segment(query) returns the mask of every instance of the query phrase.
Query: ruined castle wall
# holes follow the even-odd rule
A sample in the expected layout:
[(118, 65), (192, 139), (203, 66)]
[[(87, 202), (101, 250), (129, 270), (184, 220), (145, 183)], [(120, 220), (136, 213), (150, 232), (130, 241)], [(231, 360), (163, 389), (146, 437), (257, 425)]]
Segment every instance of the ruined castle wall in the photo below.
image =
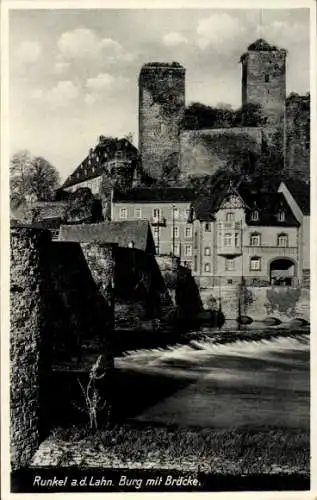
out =
[(261, 128), (253, 127), (247, 127), (243, 128), (235, 128), (213, 129), (182, 131), (180, 139), (180, 160), (179, 167), (183, 178), (189, 175), (212, 175), (220, 168), (226, 167), (237, 151), (246, 150), (259, 153), (261, 151), (262, 139), (262, 132)]
[(41, 405), (43, 408), (45, 390), (43, 386), (47, 380), (47, 373), (50, 367), (49, 343), (50, 297), (50, 286), (47, 253), (50, 242), (49, 233), (41, 230), (22, 228), (11, 230), (10, 297), (11, 304), (10, 315), (10, 401), (11, 406), (10, 419), (11, 451), (11, 466), (13, 471), (26, 466), (39, 444), (41, 436)]
[(149, 66), (145, 65), (141, 71), (139, 81), (139, 149), (142, 159), (142, 166), (144, 171), (150, 176), (155, 179), (159, 179), (162, 175), (164, 171), (164, 164), (171, 162), (177, 162), (179, 151), (179, 135), (183, 120), (185, 108), (185, 69), (181, 67), (172, 67), (163, 65), (159, 66)]
[(261, 105), (268, 119), (268, 124), (277, 125), (284, 125), (285, 117), (286, 81), (286, 53), (282, 50), (274, 51), (249, 51), (243, 60), (243, 75), (242, 88), (243, 104), (252, 103)]
[(302, 179), (309, 180), (310, 176), (310, 106), (308, 97), (304, 96), (294, 96), (293, 98), (289, 98), (287, 102), (286, 115), (286, 168), (289, 175), (300, 177)]

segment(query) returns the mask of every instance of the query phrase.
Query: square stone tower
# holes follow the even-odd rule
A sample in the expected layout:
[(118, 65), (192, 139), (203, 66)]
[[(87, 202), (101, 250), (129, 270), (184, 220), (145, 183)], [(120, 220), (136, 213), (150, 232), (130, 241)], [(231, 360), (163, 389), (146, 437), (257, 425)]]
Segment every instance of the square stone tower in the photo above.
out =
[(247, 52), (242, 55), (240, 60), (242, 64), (242, 105), (252, 103), (261, 105), (267, 118), (267, 123), (268, 127), (272, 127), (285, 126), (286, 81), (286, 50), (277, 48), (262, 39), (258, 39), (248, 47)]
[(180, 136), (185, 108), (185, 68), (176, 62), (170, 63), (153, 62), (145, 64), (141, 69), (139, 77), (139, 150), (141, 157), (143, 171), (151, 178), (160, 179), (164, 173), (165, 165), (177, 164), (180, 145)]

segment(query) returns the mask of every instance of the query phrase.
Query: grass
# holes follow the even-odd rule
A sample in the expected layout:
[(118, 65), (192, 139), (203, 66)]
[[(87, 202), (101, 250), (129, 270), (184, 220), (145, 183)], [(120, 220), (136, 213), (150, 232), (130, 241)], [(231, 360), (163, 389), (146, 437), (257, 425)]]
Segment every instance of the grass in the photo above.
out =
[(185, 472), (198, 470), (210, 474), (248, 475), (253, 474), (294, 474), (309, 475), (309, 433), (296, 429), (262, 428), (258, 430), (234, 429), (221, 431), (212, 429), (168, 427), (139, 424), (125, 424), (115, 426), (111, 429), (101, 429), (97, 434), (91, 434), (84, 428), (75, 427), (66, 429), (55, 429), (48, 441), (53, 448), (59, 452), (61, 466), (74, 465), (73, 456), (81, 456), (80, 466), (99, 467), (112, 467), (115, 462), (116, 467), (166, 469), (176, 469)]

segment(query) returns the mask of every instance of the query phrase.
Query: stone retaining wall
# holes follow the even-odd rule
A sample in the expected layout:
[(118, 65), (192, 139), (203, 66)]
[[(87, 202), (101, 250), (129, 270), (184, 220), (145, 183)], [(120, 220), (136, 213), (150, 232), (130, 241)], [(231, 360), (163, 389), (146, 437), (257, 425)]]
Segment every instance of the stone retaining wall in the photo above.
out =
[(11, 446), (11, 465), (12, 471), (16, 470), (27, 465), (31, 457), (39, 445), (41, 436), (41, 412), (45, 407), (45, 385), (50, 364), (49, 348), (50, 288), (49, 271), (47, 257), (50, 241), (49, 232), (25, 228), (11, 230), (11, 266), (10, 299), (11, 303), (10, 318), (10, 401), (11, 405), (10, 424)]

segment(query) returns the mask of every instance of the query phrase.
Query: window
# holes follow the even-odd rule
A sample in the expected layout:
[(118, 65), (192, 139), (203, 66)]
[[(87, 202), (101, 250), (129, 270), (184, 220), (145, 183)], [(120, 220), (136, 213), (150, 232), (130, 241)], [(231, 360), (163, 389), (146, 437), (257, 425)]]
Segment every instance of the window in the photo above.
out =
[(120, 208), (120, 210), (119, 215), (120, 219), (126, 219), (127, 217), (127, 208)]
[(192, 227), (190, 226), (186, 226), (185, 229), (185, 238), (192, 238)]
[(253, 271), (260, 271), (261, 269), (261, 261), (260, 257), (251, 257), (250, 260), (250, 270)]
[(136, 208), (135, 211), (135, 217), (139, 219), (142, 217), (142, 213), (141, 208)]
[(226, 222), (233, 222), (234, 220), (234, 213), (232, 212), (227, 212), (226, 215)]
[(205, 263), (204, 266), (204, 272), (209, 273), (211, 272), (211, 268), (210, 263)]
[(191, 257), (192, 255), (192, 246), (190, 245), (185, 245), (185, 256), (187, 257)]
[(254, 221), (259, 221), (259, 211), (257, 210), (253, 210), (251, 213), (251, 220)]
[(121, 160), (123, 156), (123, 152), (121, 151), (116, 151), (115, 156), (116, 159)]
[(206, 256), (210, 256), (211, 255), (211, 251), (210, 247), (205, 247), (204, 251), (204, 255)]
[(227, 258), (225, 262), (225, 270), (227, 271), (231, 271), (235, 270), (236, 266), (236, 264), (235, 259), (229, 258)]
[(250, 246), (260, 246), (261, 244), (261, 235), (258, 233), (252, 233), (250, 236)]
[(157, 226), (153, 226), (153, 231), (155, 236), (157, 236), (159, 233), (159, 227)]
[(173, 215), (174, 219), (178, 219), (179, 217), (179, 209), (174, 207), (173, 210)]
[(285, 214), (284, 210), (282, 210), (278, 212), (277, 216), (277, 220), (280, 222), (284, 222), (285, 220)]
[(269, 74), (265, 74), (265, 81), (267, 84), (270, 80), (270, 78)]
[(185, 209), (184, 212), (184, 216), (186, 220), (188, 220), (190, 216), (191, 210), (189, 209)]
[(173, 236), (173, 229), (174, 231), (174, 238), (179, 238), (179, 228), (178, 226), (174, 226), (174, 228), (172, 228), (172, 238)]
[(175, 256), (180, 256), (180, 244), (179, 242), (175, 242), (174, 245), (174, 250), (172, 247), (172, 254), (173, 252)]
[(204, 228), (206, 232), (211, 232), (211, 223), (205, 223), (205, 224)]
[(283, 233), (282, 233), (278, 235), (277, 240), (277, 246), (282, 247), (287, 247), (288, 245), (288, 235)]
[(153, 211), (153, 219), (157, 220), (158, 222), (161, 218), (161, 209), (159, 208), (154, 208)]
[(232, 246), (232, 234), (230, 233), (225, 233), (224, 238), (224, 245), (225, 247)]

